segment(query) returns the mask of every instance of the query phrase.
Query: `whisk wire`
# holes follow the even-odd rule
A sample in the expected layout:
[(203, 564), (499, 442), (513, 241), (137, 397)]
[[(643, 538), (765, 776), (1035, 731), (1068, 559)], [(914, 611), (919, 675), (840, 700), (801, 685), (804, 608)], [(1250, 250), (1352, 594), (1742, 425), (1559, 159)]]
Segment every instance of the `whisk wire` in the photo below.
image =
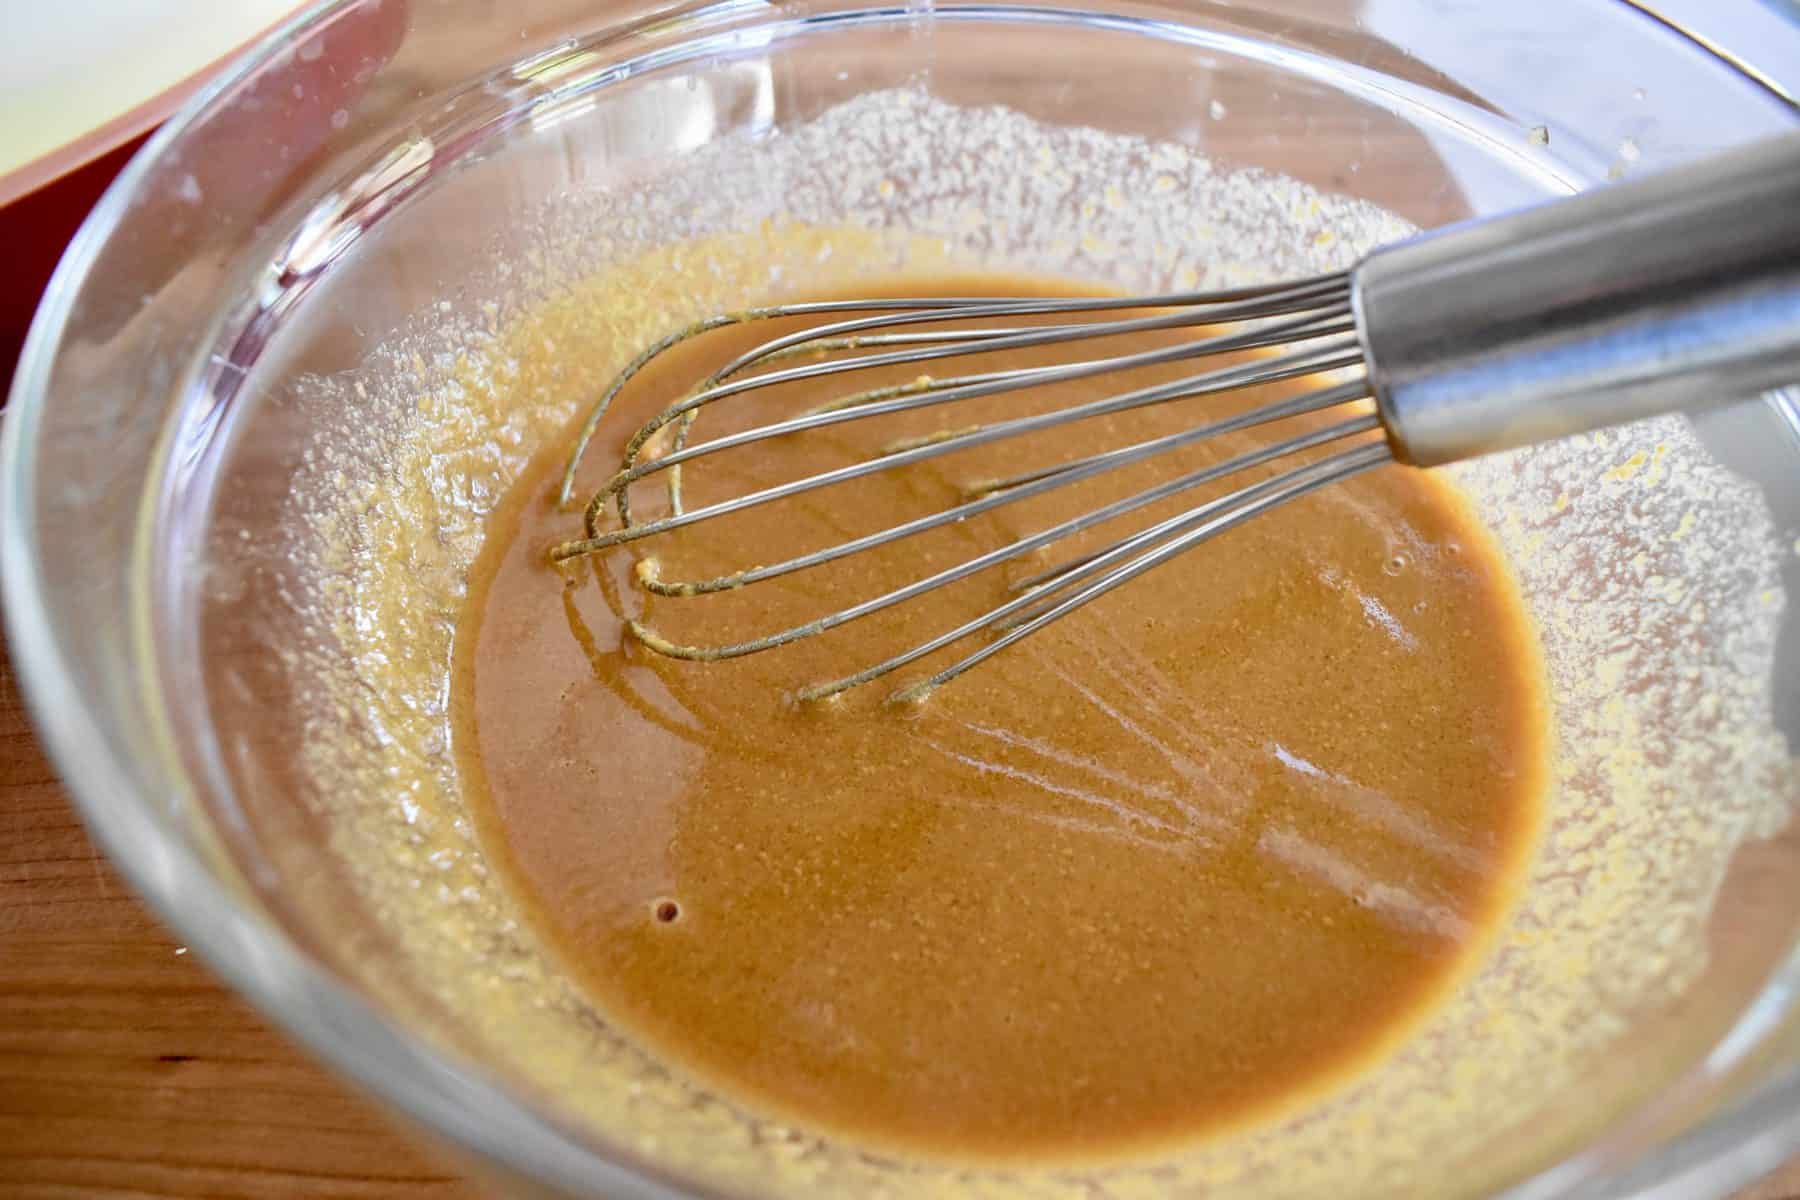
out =
[[(1136, 307), (1169, 307), (1231, 304), (1303, 291), (1348, 294), (1348, 275), (1339, 271), (1305, 280), (1206, 292), (1180, 292), (1141, 297), (1090, 297), (1030, 299), (995, 297), (913, 297), (816, 301), (749, 308), (715, 315), (696, 321), (657, 340), (627, 363), (591, 407), (579, 429), (559, 483), (556, 502), (565, 506), (572, 500), (577, 472), (595, 433), (617, 396), (649, 363), (679, 345), (722, 328), (775, 319), (863, 312), (902, 313), (882, 324), (904, 323), (909, 313), (928, 321), (972, 318), (972, 310), (987, 309), (1000, 316), (1112, 311)], [(727, 377), (738, 367), (735, 360), (714, 377)]]
[[(703, 580), (672, 582), (653, 577), (640, 580), (649, 591), (662, 596), (685, 597), (735, 589), (828, 563), (991, 511), (1203, 440), (1320, 411), (1366, 397), (1368, 388), (1358, 380), (1261, 406), (1175, 434), (1157, 438), (1034, 473), (1034, 478), (1003, 490), (996, 489), (960, 504), (793, 558)], [(1091, 524), (1126, 512), (1203, 481), (1185, 475), (1181, 479), (1096, 510)], [(1269, 448), (1272, 454), (1295, 452), (1314, 445), (1309, 436)], [(1255, 463), (1236, 459), (1232, 470), (1243, 469)]]
[[(1327, 279), (1227, 303), (1195, 296), (1116, 299), (1000, 302), (948, 310), (881, 315), (818, 326), (771, 339), (729, 361), (717, 374), (730, 377), (774, 356), (805, 350), (810, 343), (842, 338), (856, 345), (858, 331), (945, 321), (1089, 311), (1114, 311), (1125, 308), (1172, 307), (1176, 311), (1116, 321), (1098, 321), (1047, 327), (953, 331), (986, 336), (937, 339), (955, 343), (948, 351), (920, 350), (903, 357), (877, 356), (851, 363), (823, 364), (841, 371), (916, 362), (956, 354), (1015, 349), (1140, 332), (1233, 322), (1282, 315), (1334, 301), (1348, 301), (1348, 283)], [(961, 348), (975, 342), (977, 349)]]
[[(1231, 293), (1183, 293), (1149, 297), (1075, 298), (992, 301), (938, 311), (916, 307), (929, 301), (910, 300), (915, 309), (898, 316), (890, 313), (815, 327), (769, 340), (731, 360), (708, 378), (697, 392), (711, 392), (705, 404), (765, 386), (887, 366), (909, 365), (979, 353), (992, 353), (1134, 333), (1263, 319), (1311, 310), (1323, 318), (1322, 304), (1349, 313), (1349, 285), (1346, 277), (1326, 276), (1285, 287), (1245, 289), (1254, 295), (1233, 298)], [(915, 334), (863, 334), (864, 330), (977, 318), (1104, 311), (1159, 305), (1173, 301), (1176, 310), (1149, 317), (1008, 329), (938, 330)], [(730, 389), (721, 384), (757, 364), (828, 349), (858, 349), (886, 339), (923, 348), (820, 363), (791, 373), (769, 372)], [(891, 397), (937, 391), (999, 377), (995, 374), (946, 380), (924, 377), (897, 387), (871, 389), (807, 411), (806, 416), (859, 406)], [(667, 474), (667, 498), (671, 513), (679, 515), (684, 509), (681, 452), (686, 448), (701, 402), (677, 415)], [(625, 467), (634, 464), (645, 443), (670, 421), (653, 421), (640, 428), (625, 451)], [(621, 523), (631, 525), (629, 497), (623, 490), (616, 494)], [(602, 502), (597, 499), (588, 507), (595, 514)]]
[[(1115, 413), (1176, 398), (1186, 398), (1355, 365), (1357, 358), (1352, 344), (1334, 343), (1315, 352), (1299, 353), (1263, 363), (1223, 369), (1065, 409), (977, 427), (954, 436), (769, 487), (650, 522), (633, 524), (558, 546), (552, 552), (553, 559), (560, 560), (594, 552), (874, 474), (899, 468), (1014, 436), (1051, 429), (1076, 420)], [(706, 443), (691, 449), (700, 452), (717, 443)]]
[[(1367, 431), (1370, 418), (1363, 417), (1241, 455), (1165, 482), (1104, 507), (1064, 521), (867, 600), (766, 636), (735, 643), (704, 646), (674, 643), (653, 630), (647, 623), (634, 619), (627, 623), (633, 635), (659, 654), (694, 661), (720, 661), (758, 653), (838, 627), (915, 598), (1149, 504), (1308, 448)], [(807, 690), (801, 698), (817, 699), (881, 675), (947, 643), (934, 642), (919, 650), (886, 662), (873, 674), (861, 673), (843, 687)], [(1025, 596), (996, 609), (961, 630), (952, 641), (1039, 599), (1035, 596)], [(1260, 494), (1250, 488), (1212, 503), (1232, 502), (1237, 496)]]
[[(1365, 414), (1357, 417), (1248, 452), (1228, 461), (1231, 470), (1220, 475), (1251, 469), (1276, 460), (1305, 452), (1331, 442), (1378, 430), (1380, 426), (1379, 418), (1372, 414)], [(1121, 545), (1120, 541), (1014, 581), (1010, 589), (1021, 592), (1036, 591), (1069, 572), (1084, 566)], [(1125, 539), (1133, 544), (1150, 544), (1160, 532), (1174, 526), (1166, 522)]]
[[(1272, 329), (1109, 359), (995, 373), (926, 394), (899, 396), (850, 409), (793, 418), (723, 436), (622, 470), (597, 493), (587, 509), (588, 537), (557, 547), (552, 556), (561, 559), (595, 551), (862, 476), (949, 454), (993, 441), (1160, 402), (1239, 388), (1356, 364), (1361, 358), (1353, 337), (1338, 338), (1257, 363), (1235, 365), (1047, 413), (1000, 422), (875, 459), (857, 463), (653, 522), (626, 525), (609, 533), (599, 533), (599, 513), (606, 502), (645, 477), (698, 457), (848, 421), (894, 414), (1031, 387), (1091, 377), (1136, 366), (1155, 365), (1204, 354), (1264, 346), (1260, 338), (1311, 328), (1311, 318)], [(1321, 329), (1337, 332), (1338, 324)]]
[[(976, 634), (992, 629), (1014, 614), (1042, 602), (1042, 594), (1027, 594), (1011, 599), (947, 631), (888, 658), (838, 679), (799, 690), (794, 699), (804, 702), (824, 700), (877, 679)], [(1337, 455), (1231, 494), (1171, 519), (1171, 521), (1203, 522), (1210, 515), (1246, 499), (1255, 501), (1273, 495), (1289, 498), (1283, 489), (1292, 485), (1298, 475), (1303, 480), (1337, 460)], [(1084, 570), (1096, 572), (1130, 552), (1116, 549), (1110, 559), (1090, 562)], [(918, 699), (924, 692), (916, 689), (904, 689), (889, 698), (898, 701)], [(956, 673), (976, 664), (958, 661)], [(924, 682), (932, 687), (946, 680), (935, 677)], [(1068, 578), (1065, 585), (1072, 586), (1080, 578)], [(1258, 457), (1266, 462), (1267, 456), (1258, 451)]]
[[(1317, 490), (1392, 461), (1391, 448), (1384, 442), (1351, 449), (1212, 502), (1224, 510), (1200, 520), (1198, 514), (1213, 506), (1203, 506), (1188, 518), (1198, 523), (1104, 576), (926, 679), (895, 692), (889, 699), (897, 704), (916, 701), (1014, 643), (1203, 542), (1272, 509)], [(1124, 543), (1052, 584), (1060, 588), (1096, 572), (1135, 547)], [(988, 613), (988, 628), (1008, 605), (1035, 601), (1038, 597), (1029, 594)]]

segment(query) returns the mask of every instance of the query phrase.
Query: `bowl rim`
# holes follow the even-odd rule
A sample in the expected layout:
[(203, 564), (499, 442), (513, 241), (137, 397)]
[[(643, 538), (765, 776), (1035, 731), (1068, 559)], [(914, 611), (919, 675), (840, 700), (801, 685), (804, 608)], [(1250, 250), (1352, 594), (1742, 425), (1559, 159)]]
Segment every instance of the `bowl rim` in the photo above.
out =
[[(270, 29), (188, 97), (118, 175), (67, 247), (31, 323), (0, 425), (0, 614), (27, 711), (88, 831), (144, 902), (226, 983), (312, 1056), (451, 1149), (472, 1153), (513, 1182), (551, 1186), (571, 1196), (594, 1193), (630, 1200), (665, 1200), (724, 1195), (693, 1181), (677, 1178), (615, 1143), (599, 1153), (479, 1066), (384, 1017), (258, 911), (246, 909), (193, 847), (153, 819), (139, 801), (119, 747), (110, 743), (88, 712), (51, 618), (52, 600), (36, 571), (41, 549), (32, 532), (34, 466), (28, 453), (77, 292), (145, 178), (226, 93), (345, 9), (367, 0), (315, 0)], [(1540, 1200), (1581, 1188), (1583, 1196), (1669, 1197), (1717, 1193), (1744, 1185), (1784, 1161), (1800, 1144), (1800, 1064), (1795, 1062), (1747, 1100), (1622, 1164), (1607, 1161), (1607, 1149), (1640, 1113), (1627, 1113), (1584, 1146), (1499, 1193), (1506, 1200)], [(1698, 1067), (1723, 1073), (1800, 1011), (1800, 951), (1794, 952)], [(1780, 86), (1641, 0), (1622, 0), (1790, 104), (1800, 89), (1800, 66)], [(698, 14), (715, 6), (715, 0), (683, 0), (664, 12)], [(1800, 410), (1789, 399), (1789, 417), (1800, 423)], [(717, 6), (739, 8), (741, 0), (717, 0)]]

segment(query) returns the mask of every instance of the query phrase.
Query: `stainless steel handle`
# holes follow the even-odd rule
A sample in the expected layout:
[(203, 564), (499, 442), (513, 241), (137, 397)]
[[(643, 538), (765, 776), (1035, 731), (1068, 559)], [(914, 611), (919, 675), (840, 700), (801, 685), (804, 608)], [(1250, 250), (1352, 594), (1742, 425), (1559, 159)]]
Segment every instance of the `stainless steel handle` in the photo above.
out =
[(1792, 133), (1682, 167), (1507, 215), (1439, 230), (1372, 254), (1354, 273), (1353, 300), (1378, 403), (1398, 458), (1425, 467), (1673, 411), (1705, 407), (1800, 382), (1800, 135)]

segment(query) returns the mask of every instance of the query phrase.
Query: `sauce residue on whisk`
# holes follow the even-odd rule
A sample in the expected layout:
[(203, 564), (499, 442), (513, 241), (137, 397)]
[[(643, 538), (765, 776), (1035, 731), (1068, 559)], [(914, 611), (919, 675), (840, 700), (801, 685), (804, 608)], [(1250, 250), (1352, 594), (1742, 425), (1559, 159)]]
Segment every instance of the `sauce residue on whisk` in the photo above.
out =
[[(599, 1012), (665, 1058), (743, 1105), (887, 1149), (963, 1160), (1088, 1159), (1152, 1149), (1271, 1115), (1340, 1082), (1406, 1035), (1464, 973), (1504, 914), (1538, 830), (1548, 751), (1541, 660), (1504, 562), (1460, 497), (1437, 478), (1397, 467), (1374, 472), (1247, 524), (1022, 643), (913, 707), (883, 706), (881, 687), (823, 707), (783, 703), (795, 688), (904, 648), (991, 605), (1007, 580), (982, 578), (770, 654), (705, 665), (661, 659), (623, 634), (623, 617), (642, 616), (677, 640), (741, 638), (876, 592), (1256, 442), (1256, 434), (1201, 446), (813, 572), (709, 597), (645, 597), (632, 575), (644, 555), (680, 579), (816, 548), (952, 502), (961, 484), (1183, 429), (1214, 401), (1194, 399), (1050, 431), (745, 514), (559, 571), (545, 557), (579, 522), (548, 502), (565, 447), (543, 454), (493, 517), (457, 638), (453, 701), (459, 769), (490, 853)], [(853, 424), (697, 464), (684, 479), (690, 505), (855, 460), (893, 438), (929, 436), (942, 416)], [(655, 366), (623, 396), (583, 479), (604, 480), (631, 428), (770, 330), (725, 331)], [(840, 382), (789, 385), (708, 420), (711, 433), (758, 423), (841, 395)], [(1064, 405), (1166, 378), (1179, 367), (1066, 384), (995, 405)], [(1054, 281), (1008, 278), (907, 282), (938, 294), (1066, 294)], [(1168, 340), (1168, 333), (1114, 338), (1091, 352), (1115, 353)], [(1029, 353), (958, 362), (970, 373), (1033, 362)]]

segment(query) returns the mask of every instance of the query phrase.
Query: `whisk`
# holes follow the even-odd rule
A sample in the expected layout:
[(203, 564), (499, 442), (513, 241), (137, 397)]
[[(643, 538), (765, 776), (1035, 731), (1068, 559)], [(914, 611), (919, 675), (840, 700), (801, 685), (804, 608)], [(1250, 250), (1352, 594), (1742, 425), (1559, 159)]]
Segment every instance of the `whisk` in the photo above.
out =
[[(784, 561), (702, 580), (663, 580), (650, 557), (638, 562), (638, 581), (653, 594), (683, 598), (734, 589), (829, 563), (1206, 440), (1312, 413), (1342, 418), (1185, 474), (815, 619), (751, 640), (715, 645), (678, 645), (636, 619), (627, 628), (653, 652), (708, 662), (770, 650), (898, 605), (1182, 492), (1268, 466), (1286, 468), (1017, 582), (1014, 598), (889, 658), (799, 692), (800, 699), (825, 699), (973, 637), (986, 641), (895, 697), (916, 698), (1086, 604), (1255, 516), (1389, 462), (1426, 468), (1644, 418), (1744, 399), (1800, 380), (1800, 135), (1788, 135), (1662, 173), (1495, 218), (1449, 227), (1372, 253), (1352, 270), (1301, 281), (1221, 291), (1101, 298), (874, 298), (759, 307), (710, 317), (659, 340), (630, 363), (589, 411), (562, 478), (560, 500), (570, 504), (581, 459), (614, 398), (652, 358), (717, 328), (784, 317), (831, 317), (826, 323), (772, 339), (731, 360), (635, 431), (617, 473), (588, 500), (584, 536), (555, 547), (552, 558), (568, 560), (869, 475), (1076, 421), (1329, 372), (1329, 384), (1160, 437), (973, 486), (956, 505)], [(878, 456), (691, 509), (684, 505), (679, 474), (684, 463), (772, 438), (1148, 366), (1196, 361), (1202, 369), (1182, 379), (886, 447)], [(1205, 327), (1202, 335), (1150, 350), (961, 376), (920, 375), (913, 382), (863, 390), (781, 421), (695, 443), (688, 434), (705, 408), (778, 384), (1007, 350), (1068, 346), (1118, 334)], [(670, 511), (651, 521), (632, 517), (631, 486), (665, 473)], [(1055, 324), (945, 329), (962, 322), (1049, 317)], [(1251, 350), (1275, 352), (1220, 365), (1205, 360)], [(620, 523), (605, 529), (609, 503)], [(1299, 457), (1344, 442), (1322, 457)]]

